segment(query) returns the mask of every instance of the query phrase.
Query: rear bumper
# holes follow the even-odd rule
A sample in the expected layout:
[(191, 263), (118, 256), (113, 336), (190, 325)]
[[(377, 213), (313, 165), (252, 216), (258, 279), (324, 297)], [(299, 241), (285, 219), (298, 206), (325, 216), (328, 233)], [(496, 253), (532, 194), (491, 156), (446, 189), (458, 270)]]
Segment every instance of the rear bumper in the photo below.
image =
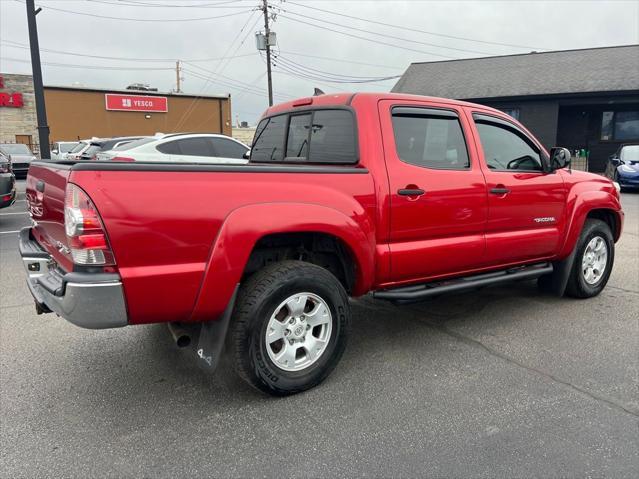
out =
[(22, 229), (20, 233), (19, 249), (27, 275), (27, 283), (39, 312), (54, 312), (77, 326), (90, 329), (100, 329), (122, 327), (128, 324), (123, 288), (119, 275), (107, 273), (67, 273), (54, 266), (51, 257), (31, 236), (29, 227)]

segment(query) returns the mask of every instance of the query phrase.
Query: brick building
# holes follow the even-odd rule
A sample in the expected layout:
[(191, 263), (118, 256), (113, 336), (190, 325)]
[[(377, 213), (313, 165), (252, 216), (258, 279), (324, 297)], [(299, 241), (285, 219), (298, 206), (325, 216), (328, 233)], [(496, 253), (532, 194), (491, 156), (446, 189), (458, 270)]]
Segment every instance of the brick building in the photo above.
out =
[[(83, 87), (50, 85), (44, 87), (45, 101), (50, 132), (50, 142), (63, 141), (73, 141), (87, 138), (144, 135), (152, 135), (156, 133), (189, 132), (221, 133), (230, 136), (232, 132), (230, 94), (214, 95), (194, 95), (132, 90), (109, 90)], [(0, 73), (2, 81), (0, 88), (0, 142), (29, 144), (37, 154), (38, 135), (32, 76)]]

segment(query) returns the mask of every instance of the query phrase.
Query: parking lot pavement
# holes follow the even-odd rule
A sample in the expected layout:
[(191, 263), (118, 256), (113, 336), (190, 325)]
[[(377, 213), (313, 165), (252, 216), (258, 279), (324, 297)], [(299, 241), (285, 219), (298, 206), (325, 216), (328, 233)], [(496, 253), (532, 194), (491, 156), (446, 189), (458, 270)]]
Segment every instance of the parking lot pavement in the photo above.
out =
[(24, 211), (24, 201), (0, 212), (0, 409), (0, 473), (2, 477), (66, 477), (277, 476), (480, 477), (639, 476), (638, 438), (639, 248), (639, 194), (623, 194), (627, 228), (617, 248), (616, 264), (609, 285), (599, 297), (588, 300), (561, 299), (539, 293), (533, 282), (488, 289), (400, 308), (366, 298), (354, 302), (353, 332), (343, 360), (330, 378), (318, 388), (291, 398), (275, 399), (256, 393), (233, 375), (228, 363), (211, 376), (196, 367), (192, 358), (172, 345), (165, 326), (158, 325), (102, 331), (82, 330), (52, 315), (36, 316), (24, 279), (15, 234), (4, 234), (29, 223), (26, 215), (7, 215)]

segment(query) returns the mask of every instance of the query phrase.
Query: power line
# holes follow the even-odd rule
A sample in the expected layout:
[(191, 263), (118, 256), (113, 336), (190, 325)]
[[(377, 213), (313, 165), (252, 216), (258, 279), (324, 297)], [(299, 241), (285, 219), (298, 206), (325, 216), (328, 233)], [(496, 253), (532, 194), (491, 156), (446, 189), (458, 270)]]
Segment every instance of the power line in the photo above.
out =
[[(246, 21), (231, 42), (223, 55), (223, 56), (227, 56), (229, 52), (244, 30), (248, 25), (253, 16), (253, 12), (247, 17)], [(194, 99), (182, 115), (176, 126), (176, 129), (180, 128), (185, 120), (192, 112), (199, 101), (199, 99)], [(208, 76), (200, 92), (203, 92), (206, 88), (209, 82), (211, 75), (215, 75), (222, 64), (220, 63), (216, 66), (216, 70)], [(234, 51), (233, 54), (237, 53), (237, 52), (246, 39), (246, 36)], [(250, 27), (253, 29), (259, 19), (259, 14), (255, 23)], [(228, 61), (224, 66), (224, 69), (228, 65)]]
[[(458, 51), (468, 53), (473, 53), (487, 55), (493, 55), (493, 53), (489, 52), (459, 48), (415, 40), (405, 38), (363, 29), (326, 20), (301, 14), (293, 11), (282, 9), (282, 11), (299, 16), (300, 17), (332, 25), (382, 37), (411, 43), (440, 48)], [(454, 58), (449, 56), (445, 58)]]
[[(161, 71), (174, 70), (174, 68), (164, 67), (130, 67), (108, 66), (87, 65), (73, 64), (50, 62), (42, 62), (42, 65), (57, 67), (74, 68), (79, 68), (93, 70), (111, 70), (134, 71), (138, 70), (142, 71), (146, 70), (151, 71)], [(23, 59), (4, 57), (3, 60), (25, 63), (29, 63), (32, 61)]]
[[(97, 55), (51, 49), (41, 48), (40, 50), (44, 52), (65, 55), (89, 58), (126, 61), (147, 62), (174, 62), (177, 58), (147, 58), (119, 57)], [(219, 61), (227, 59), (234, 59), (244, 57), (253, 56), (253, 53), (248, 53), (246, 54), (238, 55), (231, 57), (226, 56), (222, 57), (209, 58), (189, 59), (183, 61), (196, 62), (202, 62)], [(1, 43), (5, 43), (9, 47), (24, 49), (29, 49), (30, 46), (9, 40), (0, 40)]]
[(310, 75), (314, 75), (323, 80), (338, 83), (370, 83), (390, 80), (399, 78), (401, 75), (388, 76), (384, 77), (367, 77), (337, 74), (305, 66), (301, 64), (288, 59), (280, 55), (277, 55), (277, 60), (282, 62), (290, 68), (298, 68)]
[(437, 54), (394, 44), (360, 36), (346, 32), (341, 31), (337, 30), (327, 27), (315, 24), (302, 20), (292, 17), (286, 15), (280, 14), (279, 16), (290, 20), (317, 28), (341, 34), (346, 36), (363, 40), (375, 43), (379, 45), (384, 45), (408, 51), (416, 52), (421, 54), (430, 55), (441, 57), (449, 59), (454, 58), (449, 56)]
[(362, 79), (357, 79), (339, 78), (331, 76), (328, 74), (317, 73), (299, 65), (288, 63), (285, 61), (281, 61), (275, 64), (276, 67), (293, 74), (299, 75), (304, 78), (312, 80), (338, 84), (354, 84), (377, 83), (394, 79), (399, 78), (399, 76), (393, 77)]
[(345, 59), (341, 59), (330, 57), (320, 56), (303, 53), (287, 51), (280, 51), (280, 53), (284, 53), (288, 55), (320, 59), (325, 60), (344, 63), (371, 66), (396, 70), (403, 69), (406, 67), (398, 67), (386, 65), (370, 63), (351, 60)]
[(485, 44), (511, 47), (524, 49), (541, 50), (537, 47), (499, 42), (475, 39), (472, 38), (456, 36), (428, 31), (411, 28), (404, 25), (397, 25), (359, 17), (350, 15), (344, 13), (332, 11), (317, 7), (313, 7), (289, 1), (287, 3), (309, 9), (344, 17), (363, 21), (376, 24), (399, 29), (406, 31), (411, 31), (446, 38), (473, 42)]
[[(228, 84), (232, 85), (236, 88), (251, 88), (264, 94), (266, 93), (266, 90), (256, 86), (254, 87), (249, 83), (243, 82), (234, 78), (223, 75), (219, 73), (215, 74), (215, 72), (204, 68), (197, 65), (190, 65), (197, 68), (203, 72), (197, 72), (193, 70), (187, 69), (184, 70), (191, 73), (195, 73), (205, 78), (210, 78), (212, 83), (216, 82), (220, 78)], [(280, 94), (276, 96), (294, 98), (291, 95)]]
[[(264, 98), (266, 95), (266, 90), (262, 90), (257, 87), (250, 87), (246, 85), (239, 85), (232, 82), (227, 81), (218, 79), (213, 80), (202, 74), (193, 70), (187, 69), (182, 70), (199, 79), (206, 80), (208, 79), (210, 83), (219, 84), (228, 88), (237, 89), (239, 94), (243, 92)], [(286, 95), (274, 94), (278, 97), (286, 100), (295, 98), (295, 97)]]
[[(64, 9), (48, 6), (43, 7), (49, 10), (78, 15), (112, 20), (140, 22), (186, 22), (210, 20), (234, 16), (241, 15), (247, 12), (254, 11), (254, 9), (247, 9), (240, 11), (217, 16), (205, 17), (174, 19), (147, 19), (139, 18), (117, 17), (107, 16)], [(24, 3), (20, 0), (13, 0), (19, 3)]]
[(238, 0), (229, 0), (204, 4), (190, 4), (186, 5), (180, 4), (168, 4), (164, 5), (130, 0), (117, 0), (113, 1), (103, 0), (84, 0), (93, 3), (112, 5), (134, 7), (144, 7), (167, 8), (208, 8), (206, 9), (215, 8), (245, 8), (245, 5), (227, 5), (234, 3), (239, 3)]

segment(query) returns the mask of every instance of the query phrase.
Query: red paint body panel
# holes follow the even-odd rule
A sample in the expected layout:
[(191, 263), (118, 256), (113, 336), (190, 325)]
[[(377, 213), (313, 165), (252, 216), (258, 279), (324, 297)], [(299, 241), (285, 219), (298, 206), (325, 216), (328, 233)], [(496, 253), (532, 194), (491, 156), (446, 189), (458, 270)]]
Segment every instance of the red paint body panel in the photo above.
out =
[[(67, 272), (74, 266), (59, 246), (67, 245), (64, 229), (64, 191), (67, 181), (77, 184), (89, 195), (100, 214), (121, 275), (131, 324), (176, 321), (205, 321), (217, 318), (226, 307), (256, 243), (267, 234), (294, 232), (321, 232), (342, 239), (356, 264), (355, 296), (380, 288), (422, 282), (544, 260), (560, 259), (571, 253), (589, 210), (602, 209), (613, 211), (621, 228), (623, 220), (618, 194), (609, 179), (586, 173), (562, 171), (549, 173), (495, 172), (486, 167), (472, 112), (481, 111), (508, 120), (507, 115), (488, 108), (457, 101), (397, 94), (343, 94), (314, 97), (297, 107), (293, 101), (270, 108), (266, 115), (319, 106), (350, 106), (356, 115), (360, 173), (259, 172), (255, 171), (142, 171), (123, 165), (121, 170), (84, 171), (37, 163), (32, 166), (26, 187), (30, 211), (40, 213), (33, 234)], [(458, 113), (468, 149), (470, 168), (462, 171), (426, 169), (402, 162), (396, 151), (390, 111), (393, 106), (443, 107)], [(417, 199), (398, 195), (397, 190), (413, 185), (427, 192)], [(512, 193), (503, 197), (488, 193), (496, 185), (508, 187)], [(44, 194), (37, 191), (35, 183), (41, 179), (46, 185)], [(534, 220), (541, 217), (554, 219), (542, 224)]]

